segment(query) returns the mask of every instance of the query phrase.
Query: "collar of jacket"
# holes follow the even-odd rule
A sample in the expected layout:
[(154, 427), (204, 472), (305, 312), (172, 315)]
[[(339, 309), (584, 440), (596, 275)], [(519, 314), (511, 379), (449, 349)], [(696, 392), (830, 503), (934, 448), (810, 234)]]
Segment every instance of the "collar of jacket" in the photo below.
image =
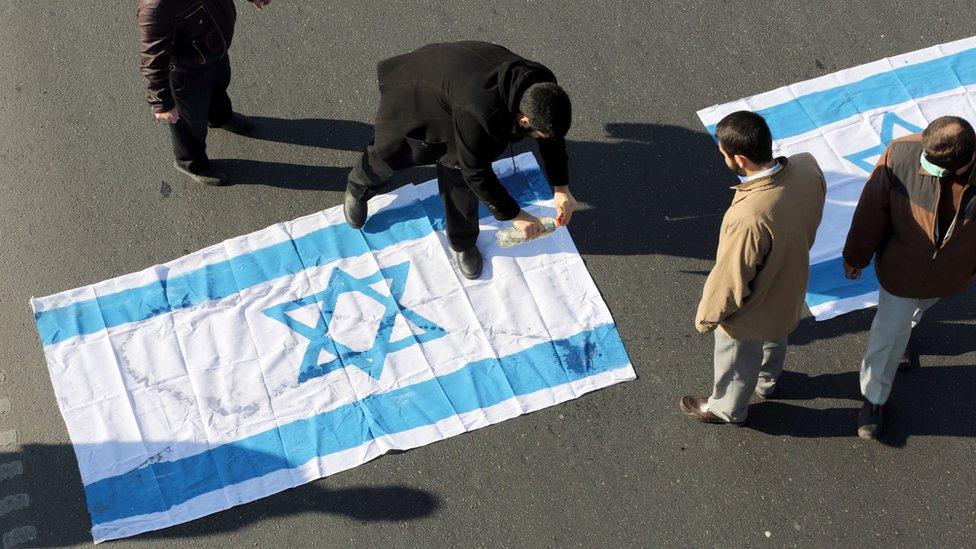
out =
[[(976, 164), (970, 168), (969, 175), (967, 179), (966, 185), (976, 187)], [(918, 174), (924, 176), (929, 177), (935, 179), (942, 179), (929, 173), (920, 165), (918, 170)]]
[(750, 193), (768, 189), (777, 185), (779, 180), (785, 177), (790, 170), (790, 165), (787, 157), (777, 157), (776, 160), (781, 164), (782, 168), (773, 174), (733, 186), (730, 188), (736, 191), (736, 197), (733, 203), (743, 199)]

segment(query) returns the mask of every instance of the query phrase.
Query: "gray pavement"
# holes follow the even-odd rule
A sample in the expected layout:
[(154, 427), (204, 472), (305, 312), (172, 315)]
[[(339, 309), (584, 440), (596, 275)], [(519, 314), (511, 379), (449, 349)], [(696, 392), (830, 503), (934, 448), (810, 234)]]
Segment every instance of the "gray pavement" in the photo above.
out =
[[(976, 387), (976, 292), (940, 303), (923, 328), (924, 369), (901, 376), (893, 392), (894, 428), (885, 444), (868, 444), (853, 436), (858, 396), (855, 371), (872, 313), (864, 311), (821, 324), (805, 321), (794, 335), (780, 400), (753, 406), (750, 428), (697, 425), (677, 412), (677, 398), (710, 387), (710, 339), (698, 336), (691, 323), (732, 181), (694, 115), (697, 109), (877, 59), (972, 35), (971, 1), (807, 2), (456, 1), (275, 2), (260, 14), (243, 2), (232, 57), (235, 74), (231, 92), (238, 110), (264, 118), (256, 139), (214, 133), (209, 146), (239, 184), (219, 189), (192, 186), (172, 173), (166, 130), (151, 121), (136, 65), (135, 1), (75, 2), (0, 0), (0, 372), (0, 398), (9, 398), (12, 410), (0, 413), (0, 443), (15, 430), (18, 441), (0, 450), (0, 486), (0, 533), (45, 547), (91, 543), (83, 491), (65, 427), (55, 401), (27, 300), (161, 263), (224, 239), (338, 204), (346, 170), (367, 139), (376, 102), (374, 62), (428, 42), (468, 38), (494, 40), (551, 66), (573, 96), (577, 113), (570, 150), (575, 193), (591, 208), (578, 214), (571, 231), (618, 324), (640, 379), (565, 404), (399, 455), (387, 456), (344, 473), (188, 524), (114, 543), (117, 547), (437, 546), (969, 546), (976, 535), (976, 512), (971, 483), (976, 417), (969, 400)], [(418, 169), (403, 181), (431, 175)]]

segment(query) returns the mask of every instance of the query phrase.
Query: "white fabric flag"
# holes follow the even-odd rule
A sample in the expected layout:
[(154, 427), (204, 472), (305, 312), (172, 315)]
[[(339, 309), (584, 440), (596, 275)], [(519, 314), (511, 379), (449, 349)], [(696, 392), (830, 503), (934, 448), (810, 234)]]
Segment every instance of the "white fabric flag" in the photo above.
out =
[[(371, 199), (369, 221), (361, 231), (348, 228), (338, 207), (217, 244), (169, 263), (32, 302), (54, 389), (77, 455), (97, 543), (188, 521), (356, 466), (394, 449), (410, 449), (561, 402), (636, 377), (610, 314), (565, 228), (549, 237), (504, 250), (495, 246), (495, 233), (502, 226), (483, 211), (480, 244), (487, 264), (481, 280), (466, 281), (455, 268), (443, 232), (443, 212), (435, 180)], [(551, 191), (532, 154), (496, 162), (495, 171), (524, 208), (537, 215), (554, 213)]]
[(729, 103), (700, 110), (698, 115), (711, 134), (721, 117), (738, 110), (752, 110), (764, 116), (774, 136), (774, 151), (777, 156), (808, 152), (815, 156), (824, 172), (828, 188), (824, 215), (811, 256), (811, 275), (806, 297), (807, 305), (818, 321), (877, 304), (879, 286), (872, 265), (857, 282), (844, 279), (841, 253), (861, 190), (875, 163), (893, 139), (920, 131), (932, 120), (944, 115), (956, 115), (976, 124), (976, 41), (974, 37), (874, 62)]

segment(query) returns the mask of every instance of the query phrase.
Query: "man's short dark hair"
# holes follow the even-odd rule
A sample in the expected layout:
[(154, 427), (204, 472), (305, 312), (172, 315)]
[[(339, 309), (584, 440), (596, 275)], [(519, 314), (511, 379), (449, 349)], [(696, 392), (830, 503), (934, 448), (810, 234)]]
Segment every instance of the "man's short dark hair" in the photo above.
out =
[(768, 126), (762, 116), (750, 111), (738, 111), (730, 114), (721, 119), (716, 127), (716, 137), (724, 150), (729, 156), (742, 155), (758, 165), (773, 161), (772, 148), (772, 137)]
[(953, 116), (943, 116), (932, 121), (925, 129), (922, 134), (922, 145), (925, 155), (930, 162), (946, 170), (955, 171), (969, 164), (976, 152), (976, 134), (969, 122), (959, 117)]
[(519, 111), (530, 119), (532, 129), (542, 132), (550, 136), (563, 137), (567, 134), (572, 122), (572, 107), (570, 99), (566, 92), (557, 84), (550, 82), (532, 84), (526, 89), (520, 100)]

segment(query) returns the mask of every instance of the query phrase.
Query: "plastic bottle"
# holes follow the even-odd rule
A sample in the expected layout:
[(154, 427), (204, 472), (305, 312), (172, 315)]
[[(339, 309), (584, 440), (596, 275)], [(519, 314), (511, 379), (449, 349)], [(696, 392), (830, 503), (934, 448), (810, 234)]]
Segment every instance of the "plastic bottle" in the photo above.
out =
[[(525, 241), (523, 233), (513, 225), (505, 229), (499, 230), (496, 235), (498, 245), (502, 248), (508, 248), (521, 243)], [(545, 237), (553, 233), (558, 226), (555, 219), (551, 217), (540, 217), (539, 220), (543, 226), (543, 231), (536, 239)]]

